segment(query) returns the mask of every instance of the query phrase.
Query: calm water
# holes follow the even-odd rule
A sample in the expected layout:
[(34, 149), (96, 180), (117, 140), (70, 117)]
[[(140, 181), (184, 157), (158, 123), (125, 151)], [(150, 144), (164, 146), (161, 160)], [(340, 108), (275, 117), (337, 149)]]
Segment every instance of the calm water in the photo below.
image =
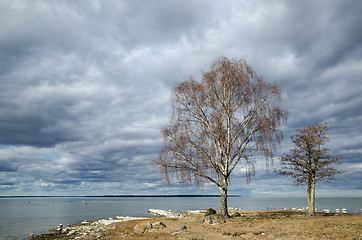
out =
[[(149, 216), (147, 209), (154, 208), (168, 210), (192, 210), (203, 209), (211, 207), (219, 210), (219, 198), (214, 197), (208, 198), (195, 197), (191, 198), (188, 197), (184, 198), (177, 197), (167, 198), (135, 198), (137, 197), (128, 198), (72, 197), (33, 197), (29, 198), (0, 198), (0, 239), (23, 239), (27, 237), (29, 233), (33, 233), (37, 234), (44, 233), (60, 224), (66, 225), (79, 223), (84, 220), (94, 220), (119, 216)], [(260, 210), (302, 207), (307, 205), (305, 198), (292, 198), (248, 199), (237, 197), (233, 197), (228, 199), (229, 206), (246, 210)], [(359, 212), (362, 207), (362, 198), (316, 198), (316, 208), (329, 208), (332, 212), (337, 208), (347, 208), (348, 212), (352, 213)]]

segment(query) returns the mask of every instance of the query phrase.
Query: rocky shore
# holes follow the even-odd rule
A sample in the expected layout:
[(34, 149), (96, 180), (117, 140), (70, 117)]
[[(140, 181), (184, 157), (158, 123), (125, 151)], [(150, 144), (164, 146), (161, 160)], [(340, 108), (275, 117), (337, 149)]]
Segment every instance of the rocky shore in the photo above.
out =
[(232, 217), (226, 220), (220, 218), (219, 213), (213, 209), (176, 212), (154, 209), (150, 209), (149, 212), (156, 215), (142, 218), (120, 217), (95, 221), (85, 221), (79, 224), (66, 227), (60, 226), (49, 233), (38, 236), (29, 236), (29, 238), (36, 239), (60, 239), (64, 240), (77, 239), (109, 239), (113, 240), (118, 239), (192, 239), (196, 240), (207, 239), (362, 239), (362, 214), (326, 213), (318, 213), (315, 217), (308, 218), (303, 212), (297, 211), (253, 211), (231, 210), (230, 213)]
[(148, 218), (142, 217), (128, 217), (130, 216), (122, 217), (118, 216), (114, 218), (105, 219), (101, 219), (96, 221), (89, 221), (85, 220), (79, 224), (71, 225), (63, 228), (63, 225), (59, 225), (56, 229), (52, 229), (49, 233), (40, 235), (35, 237), (33, 233), (29, 234), (29, 239), (89, 239), (100, 239), (104, 236), (104, 232), (113, 228), (112, 224), (128, 221), (137, 220), (144, 220)]

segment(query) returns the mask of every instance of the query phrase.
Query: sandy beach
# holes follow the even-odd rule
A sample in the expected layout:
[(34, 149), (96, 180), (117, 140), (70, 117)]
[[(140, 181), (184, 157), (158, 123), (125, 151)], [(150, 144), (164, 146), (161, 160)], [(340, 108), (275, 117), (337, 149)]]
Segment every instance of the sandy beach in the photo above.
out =
[(207, 239), (362, 239), (362, 214), (352, 214), (318, 213), (315, 217), (307, 218), (304, 213), (295, 211), (248, 211), (238, 210), (229, 212), (232, 213), (237, 212), (241, 215), (227, 220), (211, 224), (203, 221), (204, 217), (204, 212), (196, 211), (174, 213), (170, 212), (167, 216), (163, 214), (157, 216), (141, 218), (123, 217), (119, 217), (89, 222), (85, 222), (67, 227), (61, 226), (47, 234), (35, 236), (31, 239), (109, 239), (113, 240), (118, 239), (192, 239), (196, 240)]

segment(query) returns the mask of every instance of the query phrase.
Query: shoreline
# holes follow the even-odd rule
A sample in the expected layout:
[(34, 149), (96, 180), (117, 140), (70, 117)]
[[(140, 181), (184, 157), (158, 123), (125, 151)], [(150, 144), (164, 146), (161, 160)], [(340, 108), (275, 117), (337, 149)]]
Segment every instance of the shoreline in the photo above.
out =
[[(211, 239), (232, 239), (226, 237), (235, 236), (243, 236), (247, 239), (265, 239), (266, 235), (270, 237), (276, 237), (280, 239), (319, 239), (312, 236), (300, 238), (300, 236), (293, 232), (306, 226), (303, 225), (311, 224), (311, 229), (318, 227), (320, 225), (317, 232), (323, 232), (326, 239), (335, 239), (336, 228), (346, 229), (346, 231), (336, 232), (339, 234), (337, 238), (349, 239), (362, 238), (362, 232), (359, 230), (362, 225), (362, 214), (346, 213), (317, 213), (313, 218), (307, 218), (304, 212), (287, 210), (266, 210), (262, 211), (242, 210), (231, 210), (230, 213), (238, 212), (241, 216), (228, 219), (224, 222), (210, 224), (203, 222), (205, 210), (195, 210), (174, 212), (157, 209), (150, 209), (149, 212), (158, 215), (147, 217), (122, 217), (118, 216), (114, 218), (86, 221), (65, 227), (59, 226), (55, 229), (49, 230), (49, 233), (45, 233), (37, 236), (29, 235), (29, 239), (40, 240), (60, 239), (64, 240), (73, 239), (150, 239), (154, 238), (165, 239), (179, 239), (176, 237), (185, 235), (186, 239)], [(140, 224), (152, 226), (145, 229), (144, 233), (135, 233), (135, 227)], [(165, 229), (156, 229), (151, 227), (156, 223), (161, 223), (165, 225)], [(178, 231), (178, 226), (187, 226), (185, 230)], [(289, 236), (289, 238), (278, 237), (276, 234), (283, 236)], [(353, 238), (347, 238), (350, 234)], [(242, 228), (246, 228), (246, 230), (239, 230)], [(288, 228), (291, 221), (293, 223)], [(269, 232), (272, 228), (273, 233)], [(286, 230), (283, 226), (287, 226)]]
[(65, 228), (61, 223), (57, 228), (48, 230), (48, 233), (45, 233), (37, 235), (30, 233), (28, 239), (62, 239), (67, 236), (79, 235), (80, 238), (73, 238), (76, 239), (84, 239), (80, 236), (86, 236), (87, 238), (91, 237), (100, 238), (104, 236), (103, 232), (110, 228), (109, 225), (124, 222), (136, 220), (146, 220), (150, 218), (146, 217), (141, 217), (119, 216), (115, 216), (117, 217), (106, 219), (102, 219), (89, 221), (85, 220), (79, 223), (75, 224), (67, 225)]
[[(108, 226), (112, 224), (131, 221), (138, 220), (145, 220), (154, 219), (160, 216), (168, 218), (182, 218), (185, 216), (173, 212), (159, 209), (149, 209), (148, 212), (154, 215), (153, 216), (145, 217), (117, 216), (113, 218), (106, 219), (102, 219), (89, 221), (85, 220), (80, 223), (69, 225), (68, 224), (65, 228), (61, 223), (57, 228), (48, 230), (48, 233), (45, 233), (37, 235), (30, 233), (28, 239), (57, 239), (60, 237), (66, 237), (64, 235), (70, 236), (75, 235), (79, 235), (80, 238), (73, 238), (76, 239), (82, 239), (82, 236), (86, 236), (86, 238), (90, 238), (94, 237), (97, 238), (101, 238), (105, 235), (101, 233), (107, 230)], [(200, 214), (205, 211), (199, 210), (190, 210), (186, 211), (181, 211), (196, 214)]]

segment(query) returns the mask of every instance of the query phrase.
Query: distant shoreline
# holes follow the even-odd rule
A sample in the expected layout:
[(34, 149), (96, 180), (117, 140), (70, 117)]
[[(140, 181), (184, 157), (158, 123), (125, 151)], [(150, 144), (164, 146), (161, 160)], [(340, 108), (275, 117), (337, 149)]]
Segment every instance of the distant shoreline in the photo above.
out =
[[(175, 198), (179, 197), (181, 198), (186, 197), (184, 198), (201, 197), (209, 198), (212, 197), (220, 197), (220, 195), (87, 195), (83, 196), (0, 196), (0, 198), (37, 198), (44, 197), (42, 198), (61, 197), (76, 197), (83, 198), (81, 197), (87, 198), (91, 197), (96, 198), (100, 197), (109, 198), (119, 197), (132, 198), (151, 198), (149, 197), (156, 198), (165, 198), (170, 197)], [(241, 195), (228, 195), (228, 197), (241, 197)]]

